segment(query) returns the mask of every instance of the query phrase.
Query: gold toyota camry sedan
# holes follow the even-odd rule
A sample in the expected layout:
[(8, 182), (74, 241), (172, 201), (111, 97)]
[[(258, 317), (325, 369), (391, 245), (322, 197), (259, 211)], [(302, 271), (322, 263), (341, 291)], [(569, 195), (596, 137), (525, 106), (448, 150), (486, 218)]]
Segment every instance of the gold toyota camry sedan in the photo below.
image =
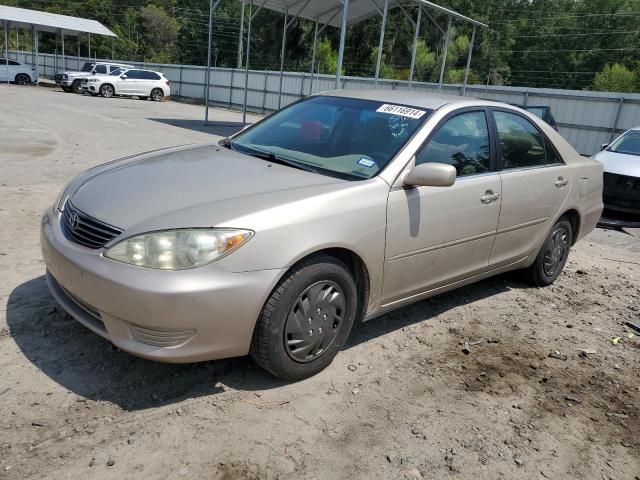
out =
[(298, 101), (236, 135), (217, 143), (176, 147), (135, 155), (96, 167), (74, 178), (42, 218), (41, 241), (50, 290), (62, 307), (82, 324), (134, 355), (166, 362), (192, 362), (250, 354), (259, 365), (278, 377), (294, 380), (310, 376), (327, 367), (346, 341), (353, 323), (508, 270), (520, 270), (533, 285), (548, 286), (560, 275), (572, 245), (594, 228), (602, 212), (602, 164), (579, 155), (558, 133), (540, 119), (519, 108), (500, 103), (408, 91), (331, 91)]

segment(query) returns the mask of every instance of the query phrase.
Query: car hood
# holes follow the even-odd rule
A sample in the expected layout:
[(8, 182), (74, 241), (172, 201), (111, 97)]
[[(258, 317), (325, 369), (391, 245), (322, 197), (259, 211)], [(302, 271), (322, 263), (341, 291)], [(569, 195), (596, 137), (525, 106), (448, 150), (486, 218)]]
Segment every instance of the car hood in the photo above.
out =
[(86, 76), (93, 75), (88, 72), (68, 71), (63, 72), (63, 75), (67, 75), (68, 78), (73, 78)]
[(636, 177), (640, 177), (640, 156), (634, 155), (617, 153), (605, 150), (596, 154), (593, 158), (597, 160), (603, 164), (603, 168), (605, 172)]
[(220, 226), (236, 218), (283, 203), (336, 189), (348, 187), (352, 182), (309, 172), (273, 163), (222, 148), (215, 143), (163, 150), (114, 162), (89, 172), (73, 189), (70, 198), (76, 208), (102, 221), (118, 227), (130, 234), (167, 228)]

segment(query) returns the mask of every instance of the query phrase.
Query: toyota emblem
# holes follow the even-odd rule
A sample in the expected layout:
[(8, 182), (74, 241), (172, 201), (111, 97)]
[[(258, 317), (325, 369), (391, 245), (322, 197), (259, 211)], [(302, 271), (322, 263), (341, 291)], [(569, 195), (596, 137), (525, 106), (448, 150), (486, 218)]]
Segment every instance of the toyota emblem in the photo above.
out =
[(70, 227), (72, 231), (74, 231), (78, 228), (79, 224), (79, 217), (77, 213), (76, 212), (72, 212), (70, 216)]

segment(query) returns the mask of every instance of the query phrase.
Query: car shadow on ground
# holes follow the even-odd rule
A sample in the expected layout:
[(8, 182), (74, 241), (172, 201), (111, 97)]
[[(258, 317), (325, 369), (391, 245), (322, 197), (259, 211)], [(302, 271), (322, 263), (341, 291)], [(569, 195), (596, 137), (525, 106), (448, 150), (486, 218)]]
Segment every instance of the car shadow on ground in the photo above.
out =
[[(7, 307), (7, 321), (11, 336), (28, 360), (59, 385), (84, 398), (113, 402), (125, 410), (132, 411), (170, 404), (189, 398), (196, 398), (223, 392), (226, 386), (238, 390), (250, 391), (276, 388), (286, 384), (260, 369), (247, 357), (191, 364), (165, 364), (141, 359), (121, 351), (71, 318), (58, 306), (48, 290), (45, 277), (41, 276), (16, 287), (9, 296)], [(439, 314), (457, 306), (477, 301), (513, 288), (524, 288), (521, 284), (502, 276), (408, 306), (356, 326), (345, 348), (351, 348), (372, 339), (412, 324), (428, 320)]]
[(230, 136), (242, 130), (245, 126), (240, 122), (233, 122), (223, 121), (217, 122), (211, 119), (209, 124), (205, 125), (203, 120), (177, 119), (150, 118), (149, 120), (173, 126), (224, 137)]

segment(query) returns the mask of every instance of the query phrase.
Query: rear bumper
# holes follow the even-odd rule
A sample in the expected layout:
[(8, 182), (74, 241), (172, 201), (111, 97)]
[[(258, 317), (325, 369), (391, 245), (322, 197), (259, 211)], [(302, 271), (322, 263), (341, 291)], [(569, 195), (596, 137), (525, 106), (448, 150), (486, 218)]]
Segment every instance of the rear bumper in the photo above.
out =
[(170, 272), (131, 266), (104, 258), (99, 250), (88, 249), (72, 242), (65, 237), (60, 227), (60, 212), (54, 210), (44, 213), (41, 228), (41, 243), (43, 256), (47, 269), (47, 280), (52, 294), (64, 309), (81, 323), (125, 351), (144, 358), (166, 362), (192, 362), (244, 355), (248, 353), (255, 323), (266, 299), (280, 277), (282, 270), (269, 270), (241, 273), (231, 273), (214, 264), (193, 270)]

